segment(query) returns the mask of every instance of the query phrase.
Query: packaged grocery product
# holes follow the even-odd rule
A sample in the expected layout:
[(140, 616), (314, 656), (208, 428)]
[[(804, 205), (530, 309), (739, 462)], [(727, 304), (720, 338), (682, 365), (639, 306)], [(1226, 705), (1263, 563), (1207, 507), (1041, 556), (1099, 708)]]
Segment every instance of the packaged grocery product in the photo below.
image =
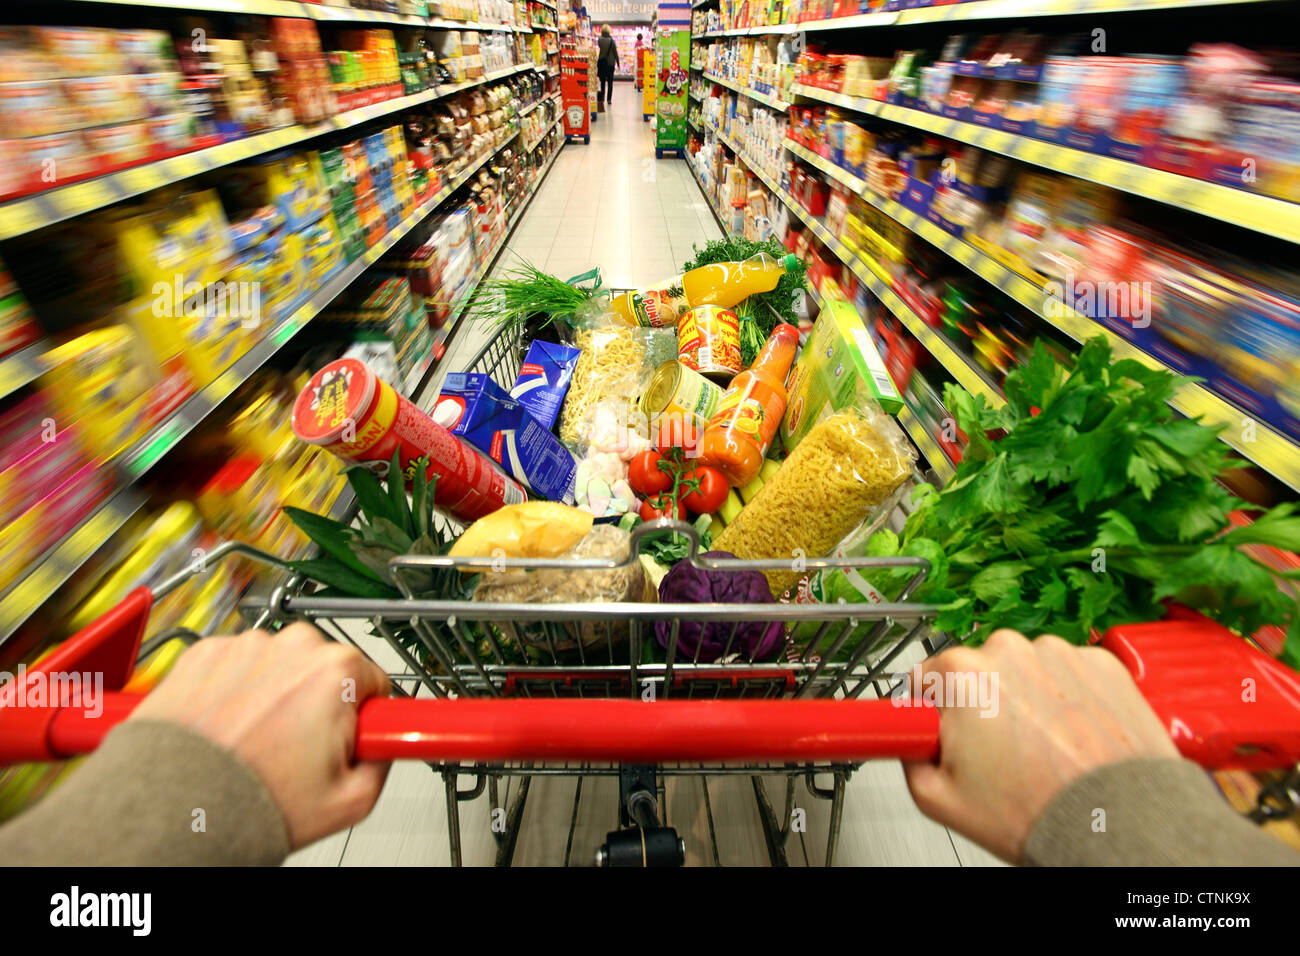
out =
[(435, 493), (435, 504), (462, 522), (472, 521), (506, 504), (519, 503), (527, 497), (522, 487), (494, 466), (490, 460), (437, 423), (353, 358), (334, 361), (314, 374), (295, 402), (292, 418), (294, 433), (303, 441), (322, 446), (343, 459), (363, 464), (383, 476), (396, 451), (406, 480), (409, 484), (420, 461), (427, 462), (428, 472), (439, 476)]
[(856, 309), (848, 302), (828, 301), (822, 311), (787, 381), (788, 403), (781, 425), (781, 436), (787, 450), (793, 450), (815, 424), (834, 412), (849, 405), (866, 406), (877, 404), (889, 414), (896, 414), (902, 407), (902, 398)]
[(88, 447), (99, 460), (110, 460), (144, 436), (169, 408), (155, 404), (158, 398), (136, 337), (127, 326), (111, 325), (81, 335), (47, 352), (45, 358), (50, 370), (41, 380), (53, 402), (64, 427), (76, 423), (81, 430)]
[(742, 371), (739, 330), (739, 319), (734, 311), (714, 305), (702, 305), (692, 309), (681, 316), (678, 326), (678, 358), (682, 365), (709, 377), (726, 382)]
[(575, 366), (568, 394), (561, 410), (559, 437), (569, 448), (579, 453), (585, 452), (586, 439), (594, 414), (594, 405), (606, 398), (621, 398), (626, 401), (639, 394), (645, 350), (644, 337), (631, 327), (582, 328), (575, 332), (574, 345), (582, 351)]
[(453, 373), (446, 377), (432, 413), (433, 421), (469, 442), (500, 465), (527, 489), (553, 501), (573, 504), (576, 463), (571, 453), (544, 427), (537, 422), (523, 405), (483, 373)]
[(529, 501), (520, 504), (508, 505), (473, 523), (456, 539), (448, 553), (456, 557), (551, 558), (560, 556), (578, 544), (593, 528), (592, 516), (580, 510), (552, 502)]
[[(655, 602), (656, 594), (642, 564), (634, 560), (627, 567), (604, 571), (582, 568), (573, 569), (509, 570), (480, 575), (473, 600), (493, 603), (580, 604), (625, 602)], [(608, 647), (603, 653), (612, 654), (626, 646), (629, 631), (626, 620), (571, 622), (560, 624), (502, 622), (498, 625), (508, 638), (558, 654), (582, 652)], [(611, 524), (597, 524), (572, 548), (560, 556), (578, 559), (606, 558), (623, 559), (628, 556), (630, 541), (628, 533)]]
[(640, 399), (640, 409), (655, 434), (659, 422), (666, 418), (671, 422), (691, 422), (701, 432), (716, 412), (724, 394), (723, 388), (676, 359), (659, 365)]
[[(916, 455), (895, 422), (877, 410), (842, 409), (814, 426), (769, 480), (714, 542), (714, 547), (745, 559), (791, 559), (824, 556), (885, 502), (910, 474)], [(798, 571), (764, 571), (773, 595), (777, 597), (799, 579)]]
[(616, 296), (609, 307), (625, 324), (655, 327), (676, 327), (682, 311), (701, 305), (716, 305), (730, 309), (752, 294), (767, 292), (776, 286), (784, 272), (794, 268), (796, 261), (792, 255), (776, 260), (764, 252), (741, 262), (723, 262), (701, 266), (643, 289)]
[(717, 468), (733, 486), (745, 486), (759, 473), (764, 458), (777, 432), (786, 409), (786, 391), (784, 383), (797, 350), (799, 335), (796, 327), (783, 323), (775, 328), (751, 367), (734, 378), (700, 439), (699, 456), (702, 463)]
[(579, 349), (561, 344), (535, 340), (530, 345), (510, 394), (523, 405), (537, 422), (547, 429), (553, 428), (568, 390), (581, 353)]
[(78, 607), (69, 620), (68, 629), (74, 633), (100, 617), (116, 605), (135, 587), (154, 585), (180, 570), (193, 559), (192, 551), (202, 531), (201, 517), (194, 505), (187, 501), (178, 501), (164, 508), (137, 535), (128, 554)]
[(25, 297), (6, 269), (4, 263), (0, 259), (0, 358), (39, 339), (41, 333)]

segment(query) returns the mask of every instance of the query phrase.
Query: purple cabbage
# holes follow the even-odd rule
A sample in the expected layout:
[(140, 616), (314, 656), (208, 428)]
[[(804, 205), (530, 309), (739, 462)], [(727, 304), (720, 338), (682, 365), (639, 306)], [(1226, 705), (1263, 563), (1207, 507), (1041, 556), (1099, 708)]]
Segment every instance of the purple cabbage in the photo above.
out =
[[(760, 661), (773, 657), (784, 643), (784, 625), (780, 622), (747, 621), (739, 624), (733, 639), (731, 631), (735, 621), (707, 622), (681, 620), (678, 637), (677, 658), (683, 661), (697, 660), (702, 663), (712, 663), (721, 659), (725, 649), (728, 657), (737, 655), (746, 660)], [(757, 571), (706, 570), (695, 568), (688, 560), (676, 562), (658, 586), (660, 603), (724, 603), (769, 604), (775, 603), (764, 575)], [(659, 645), (666, 650), (670, 642), (672, 621), (660, 620), (654, 623), (655, 636)], [(709, 551), (703, 556), (714, 558), (735, 558), (733, 554), (723, 551)]]

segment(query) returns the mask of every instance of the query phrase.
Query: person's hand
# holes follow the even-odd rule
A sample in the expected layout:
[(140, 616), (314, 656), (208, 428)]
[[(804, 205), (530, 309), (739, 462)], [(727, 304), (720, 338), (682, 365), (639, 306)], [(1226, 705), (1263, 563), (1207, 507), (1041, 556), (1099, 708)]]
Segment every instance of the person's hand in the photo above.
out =
[(314, 627), (296, 622), (273, 636), (263, 631), (248, 631), (236, 637), (210, 637), (197, 642), (181, 656), (172, 670), (136, 708), (130, 719), (179, 723), (234, 753), (261, 778), (284, 817), (292, 847), (296, 849), (364, 819), (377, 801), (390, 765), (352, 762), (359, 704), (369, 697), (389, 694), (388, 676), (353, 647), (327, 641)]
[(1019, 862), (1034, 824), (1056, 796), (1072, 782), (1098, 767), (1130, 758), (1148, 756), (1179, 757), (1174, 744), (1120, 660), (1102, 648), (1073, 646), (1057, 636), (1042, 636), (1032, 643), (1016, 631), (998, 630), (979, 649), (960, 647), (948, 650), (923, 663), (922, 674), (996, 674), (995, 716), (981, 716), (981, 706), (941, 707), (939, 764), (907, 763), (904, 768), (911, 793), (922, 813), (979, 843), (1008, 862)]

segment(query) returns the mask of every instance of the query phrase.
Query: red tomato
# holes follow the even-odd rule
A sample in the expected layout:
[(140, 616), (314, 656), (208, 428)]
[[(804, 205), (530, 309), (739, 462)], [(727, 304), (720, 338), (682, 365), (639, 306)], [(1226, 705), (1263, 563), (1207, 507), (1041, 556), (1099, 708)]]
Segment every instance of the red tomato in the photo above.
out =
[(660, 425), (657, 432), (655, 445), (659, 452), (666, 454), (672, 449), (677, 448), (683, 449), (689, 457), (693, 457), (699, 441), (699, 433), (693, 421), (684, 421), (679, 419), (666, 422)]
[(718, 510), (726, 499), (730, 488), (729, 484), (720, 471), (710, 466), (699, 466), (692, 469), (686, 476), (685, 481), (699, 481), (699, 491), (691, 489), (683, 496), (682, 502), (688, 510), (696, 514), (710, 514)]
[(667, 491), (672, 487), (673, 481), (670, 473), (662, 470), (659, 465), (663, 455), (653, 450), (648, 450), (638, 454), (629, 462), (628, 479), (632, 489), (642, 496), (651, 496)]
[(685, 515), (680, 502), (674, 502), (671, 495), (666, 492), (646, 499), (641, 506), (639, 514), (643, 521), (651, 521), (661, 518), (669, 518), (685, 520)]

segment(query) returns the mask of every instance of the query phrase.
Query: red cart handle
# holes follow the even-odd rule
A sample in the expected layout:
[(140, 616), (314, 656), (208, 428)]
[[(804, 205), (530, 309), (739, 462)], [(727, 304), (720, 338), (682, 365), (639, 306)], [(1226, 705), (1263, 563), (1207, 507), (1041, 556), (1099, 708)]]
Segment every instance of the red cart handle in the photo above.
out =
[[(804, 700), (639, 701), (611, 699), (498, 699), (418, 700), (372, 699), (360, 707), (356, 753), (358, 759), (492, 762), (562, 760), (637, 763), (743, 761), (858, 761), (875, 758), (934, 759), (938, 753), (939, 717), (937, 709), (893, 699), (870, 701)], [(1183, 755), (1208, 768), (1271, 769), (1300, 763), (1300, 676), (1222, 627), (1200, 616), (1182, 612), (1166, 621), (1112, 628), (1101, 642), (1123, 661)], [(119, 691), (129, 676), (152, 600), (147, 589), (140, 589), (109, 615), (77, 634), (19, 681), (0, 687), (0, 767), (15, 762), (60, 759), (93, 750), (112, 728), (131, 713), (141, 697), (109, 692), (91, 707), (27, 706), (26, 686), (39, 675), (96, 670), (103, 673), (106, 691)]]

